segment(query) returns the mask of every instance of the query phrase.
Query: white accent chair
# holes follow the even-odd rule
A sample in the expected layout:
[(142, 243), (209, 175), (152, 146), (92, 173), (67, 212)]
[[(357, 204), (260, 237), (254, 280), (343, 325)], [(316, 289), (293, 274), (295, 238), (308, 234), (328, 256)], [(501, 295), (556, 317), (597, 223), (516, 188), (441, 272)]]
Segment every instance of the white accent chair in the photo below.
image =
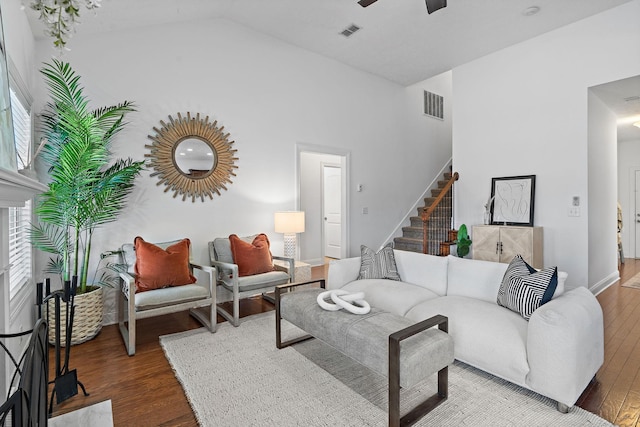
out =
[[(234, 262), (229, 238), (217, 238), (208, 243), (211, 264), (217, 271), (217, 302), (233, 301), (233, 313), (230, 313), (221, 306), (217, 306), (218, 313), (235, 326), (239, 326), (239, 300), (244, 298), (262, 293), (268, 301), (275, 301), (263, 294), (274, 291), (276, 286), (295, 281), (294, 259), (272, 255), (273, 259), (283, 260), (289, 263), (288, 272), (279, 270), (274, 267), (274, 271), (248, 276), (240, 277), (238, 267)], [(251, 243), (256, 235), (240, 238), (246, 242)]]
[[(119, 327), (123, 340), (129, 356), (135, 355), (136, 331), (136, 321), (140, 319), (188, 310), (192, 316), (209, 329), (212, 334), (216, 331), (216, 304), (215, 281), (216, 273), (215, 268), (208, 266), (201, 266), (190, 262), (190, 268), (193, 275), (193, 269), (199, 269), (203, 274), (196, 275), (198, 282), (191, 284), (157, 289), (136, 293), (135, 278), (135, 269), (136, 257), (134, 245), (128, 243), (121, 246), (120, 261), (125, 272), (120, 272), (121, 288), (117, 300), (117, 308)], [(211, 311), (208, 320), (205, 314), (194, 309), (201, 307), (210, 307)], [(154, 244), (164, 249), (180, 240)]]

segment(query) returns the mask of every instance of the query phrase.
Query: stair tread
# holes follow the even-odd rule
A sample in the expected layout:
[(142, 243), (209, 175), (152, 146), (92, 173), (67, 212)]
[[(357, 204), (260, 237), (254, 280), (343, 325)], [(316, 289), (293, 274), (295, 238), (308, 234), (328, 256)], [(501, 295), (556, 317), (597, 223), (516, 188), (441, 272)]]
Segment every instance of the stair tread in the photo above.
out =
[(422, 239), (405, 237), (395, 237), (394, 240), (396, 241), (410, 243), (418, 243), (422, 244)]

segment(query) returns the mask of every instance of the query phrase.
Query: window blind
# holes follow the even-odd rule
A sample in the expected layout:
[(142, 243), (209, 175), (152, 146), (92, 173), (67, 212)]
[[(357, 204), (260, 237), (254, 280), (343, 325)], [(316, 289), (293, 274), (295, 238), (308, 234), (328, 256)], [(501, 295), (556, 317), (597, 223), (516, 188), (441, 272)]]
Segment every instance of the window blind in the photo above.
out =
[[(32, 252), (29, 237), (29, 227), (31, 222), (32, 208), (32, 201), (27, 201), (24, 207), (15, 207), (9, 208), (9, 262), (11, 266), (9, 276), (11, 300), (22, 288), (28, 284), (32, 276)], [(15, 136), (17, 159), (17, 163), (21, 169), (26, 166), (30, 158), (32, 132), (31, 125), (31, 116), (28, 110), (17, 97), (15, 91), (10, 88), (12, 117)]]

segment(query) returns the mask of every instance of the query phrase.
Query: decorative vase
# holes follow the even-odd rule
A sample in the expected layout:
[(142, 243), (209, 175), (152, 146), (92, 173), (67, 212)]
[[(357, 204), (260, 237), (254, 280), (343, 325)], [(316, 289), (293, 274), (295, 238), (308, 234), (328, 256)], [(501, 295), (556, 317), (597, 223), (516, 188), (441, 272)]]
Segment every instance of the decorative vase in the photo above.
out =
[[(102, 327), (103, 315), (103, 287), (95, 287), (82, 294), (77, 294), (74, 299), (75, 311), (73, 321), (71, 337), (71, 345), (79, 344), (92, 339), (99, 333)], [(56, 327), (55, 318), (55, 299), (51, 299), (47, 301), (48, 305), (48, 314), (44, 312), (49, 326), (48, 340), (51, 345), (55, 344)], [(66, 304), (61, 301), (61, 310), (60, 323), (61, 327), (60, 340), (61, 347), (66, 345)]]
[(484, 225), (490, 225), (491, 223), (491, 212), (489, 211), (485, 211), (484, 214)]

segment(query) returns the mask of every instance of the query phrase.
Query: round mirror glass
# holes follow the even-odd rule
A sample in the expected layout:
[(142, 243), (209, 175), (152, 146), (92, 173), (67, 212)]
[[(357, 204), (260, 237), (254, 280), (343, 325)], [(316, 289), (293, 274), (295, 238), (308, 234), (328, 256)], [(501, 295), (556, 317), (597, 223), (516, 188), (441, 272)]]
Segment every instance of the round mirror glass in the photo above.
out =
[(191, 137), (187, 137), (175, 145), (174, 156), (174, 161), (177, 168), (183, 175), (192, 178), (201, 178), (209, 175), (214, 168), (216, 161), (216, 156), (214, 151), (211, 146), (199, 138)]

